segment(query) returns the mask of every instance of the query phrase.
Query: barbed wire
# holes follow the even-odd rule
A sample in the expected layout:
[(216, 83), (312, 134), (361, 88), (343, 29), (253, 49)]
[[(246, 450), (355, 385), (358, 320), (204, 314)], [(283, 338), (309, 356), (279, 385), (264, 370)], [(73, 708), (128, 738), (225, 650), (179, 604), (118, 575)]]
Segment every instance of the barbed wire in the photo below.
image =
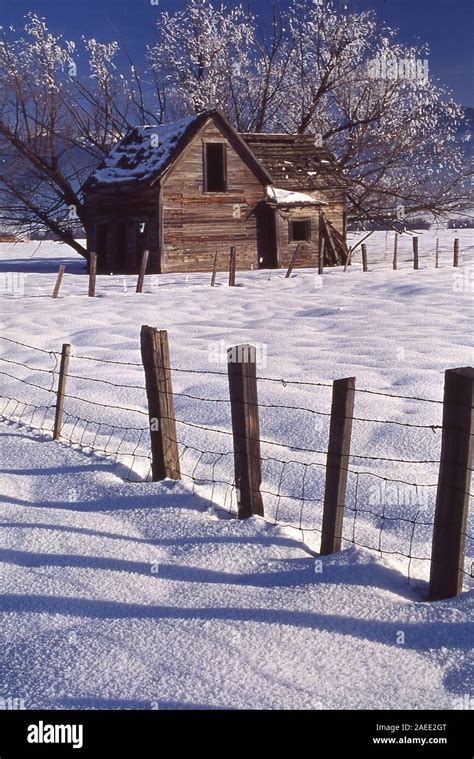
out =
[[(354, 391), (358, 393), (370, 394), (397, 399), (410, 400), (438, 404), (442, 405), (444, 401), (437, 399), (425, 398), (392, 393), (356, 387)], [(265, 382), (272, 382), (280, 384), (284, 387), (289, 385), (314, 387), (333, 388), (332, 383), (328, 383), (298, 380), (290, 380), (283, 378), (269, 377), (258, 375), (258, 380)], [(162, 367), (165, 371), (190, 374), (209, 375), (223, 377), (227, 378), (228, 374), (224, 371), (218, 371), (207, 369), (187, 369), (180, 367), (173, 367)], [(78, 360), (93, 361), (99, 363), (138, 367), (143, 368), (142, 362), (129, 362), (119, 361), (88, 356), (74, 355)]]
[[(429, 507), (422, 508), (420, 488), (437, 489), (437, 483), (420, 483), (370, 470), (370, 464), (355, 465), (355, 461), (410, 465), (440, 465), (438, 458), (414, 459), (351, 453), (346, 467), (347, 475), (355, 481), (346, 498), (346, 516), (342, 538), (343, 543), (387, 555), (399, 556), (407, 561), (407, 574), (410, 582), (413, 562), (431, 562), (431, 556), (423, 555), (423, 546), (428, 545), (434, 522), (425, 515)], [(328, 450), (285, 443), (263, 437), (258, 440), (264, 452), (260, 457), (262, 472), (261, 495), (265, 497), (265, 522), (298, 530), (304, 539), (305, 534), (321, 534)], [(139, 424), (117, 424), (114, 419), (91, 419), (74, 409), (64, 409), (61, 440), (88, 452), (93, 452), (124, 466), (124, 479), (150, 481), (152, 477), (152, 459), (149, 421)], [(228, 450), (215, 450), (207, 443), (189, 439), (184, 430), (194, 429), (215, 440), (236, 441), (232, 430), (176, 417), (181, 478), (191, 483), (192, 494), (202, 494), (209, 503), (237, 515), (239, 496), (235, 481), (233, 444)], [(2, 396), (3, 404), (0, 417), (47, 433), (52, 431), (56, 398), (48, 405), (21, 400), (12, 395)], [(77, 374), (68, 374), (68, 380), (100, 383), (117, 389), (138, 390), (143, 393), (143, 407), (132, 407), (94, 400), (75, 393), (66, 393), (66, 399), (111, 412), (124, 412), (147, 418), (145, 386)], [(25, 343), (4, 338), (16, 345), (48, 355), (53, 359), (53, 368), (36, 367), (9, 357), (0, 358), (10, 365), (51, 375), (51, 385), (47, 387), (1, 370), (0, 374), (16, 382), (54, 395), (59, 353), (36, 348)], [(385, 493), (377, 494), (376, 502), (371, 504), (366, 478), (372, 478), (381, 483), (380, 488), (396, 485), (414, 489), (414, 501), (407, 506), (417, 510), (413, 513), (391, 513)], [(330, 412), (290, 404), (245, 402), (262, 410), (305, 414), (330, 418)], [(391, 424), (403, 427), (436, 431), (443, 428), (437, 424), (417, 424), (394, 420), (365, 418), (354, 415), (352, 421), (383, 426)], [(212, 398), (184, 391), (173, 393), (177, 399), (230, 408), (229, 399)], [(279, 383), (286, 388), (306, 386), (332, 388), (331, 384), (258, 377), (258, 381)], [(270, 455), (273, 449), (324, 457), (324, 461), (307, 461)], [(356, 392), (417, 401), (442, 404), (442, 401), (361, 389)], [(76, 359), (111, 365), (141, 367), (141, 363), (126, 362), (72, 355)], [(228, 377), (226, 372), (218, 372), (167, 368), (171, 372)], [(473, 542), (472, 536), (467, 530), (463, 535), (466, 541)], [(470, 572), (462, 568), (463, 576), (472, 577), (472, 559)], [(397, 526), (403, 526), (408, 530), (407, 534)]]
[[(45, 369), (40, 367), (34, 367), (27, 364), (0, 356), (0, 361), (20, 366), (31, 371), (43, 373), (50, 373), (54, 370), (49, 369)], [(57, 355), (56, 353), (52, 355)], [(56, 364), (57, 367), (57, 361)]]
[(19, 382), (44, 391), (48, 393), (52, 391), (53, 387), (51, 386), (48, 388), (29, 381), (22, 378), (19, 378), (6, 372), (0, 370), (0, 375), (6, 376)]
[[(299, 406), (290, 406), (283, 404), (271, 404), (253, 401), (241, 400), (241, 405), (252, 408), (263, 409), (275, 409), (279, 411), (283, 410), (300, 411), (309, 413), (316, 416), (331, 417), (331, 413)], [(354, 421), (382, 424), (392, 424), (407, 427), (426, 429), (431, 429), (433, 432), (437, 430), (442, 429), (442, 425), (430, 424), (418, 424), (402, 422), (394, 420), (379, 419), (375, 419), (353, 416), (347, 416), (346, 419)], [(229, 398), (224, 399), (220, 398), (208, 398), (197, 396), (188, 393), (176, 392), (172, 392), (174, 396), (181, 397), (202, 402), (230, 404)], [(165, 392), (157, 388), (158, 393)]]
[(0, 335), (0, 339), (4, 340), (9, 342), (29, 349), (35, 351), (51, 355), (55, 354), (59, 356), (61, 354), (55, 351), (47, 350), (18, 341), (7, 337), (3, 335)]
[[(440, 459), (402, 459), (390, 457), (372, 456), (351, 453), (349, 457), (368, 460), (412, 464), (440, 464)], [(290, 448), (296, 451), (306, 453), (314, 453), (320, 455), (326, 456), (327, 451), (287, 444), (259, 438), (246, 437), (251, 442), (257, 442), (263, 445), (269, 445), (286, 449)], [(235, 434), (229, 430), (224, 430), (206, 426), (176, 418), (175, 422), (186, 426), (232, 437)], [(171, 417), (163, 417), (163, 420), (172, 421)]]

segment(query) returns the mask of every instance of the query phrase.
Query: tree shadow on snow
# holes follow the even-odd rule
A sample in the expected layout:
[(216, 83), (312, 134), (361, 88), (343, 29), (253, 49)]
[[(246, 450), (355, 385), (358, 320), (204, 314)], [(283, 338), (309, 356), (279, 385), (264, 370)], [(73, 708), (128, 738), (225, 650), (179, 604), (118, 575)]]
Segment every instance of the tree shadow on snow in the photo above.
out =
[(87, 265), (86, 261), (78, 256), (78, 260), (73, 260), (69, 257), (64, 258), (58, 257), (54, 258), (34, 256), (26, 258), (12, 258), (0, 260), (0, 272), (33, 274), (40, 274), (57, 273), (60, 265), (66, 266), (66, 274), (75, 274), (84, 275), (87, 271)]

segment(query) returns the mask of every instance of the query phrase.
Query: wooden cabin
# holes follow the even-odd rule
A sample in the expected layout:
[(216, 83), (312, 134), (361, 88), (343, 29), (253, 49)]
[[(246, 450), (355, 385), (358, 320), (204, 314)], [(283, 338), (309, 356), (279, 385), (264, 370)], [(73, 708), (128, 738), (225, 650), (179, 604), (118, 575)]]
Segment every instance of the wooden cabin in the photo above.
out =
[(238, 270), (286, 267), (299, 245), (296, 266), (313, 266), (317, 265), (320, 234), (325, 235), (325, 265), (343, 263), (347, 252), (345, 245), (345, 189), (334, 160), (325, 148), (317, 147), (313, 135), (238, 134), (218, 111), (210, 111), (171, 124), (133, 128), (115, 147), (84, 184), (87, 243), (88, 251), (96, 251), (98, 271), (104, 273), (136, 273), (144, 250), (149, 250), (147, 273), (206, 271), (211, 270), (216, 251), (227, 264), (230, 245), (236, 247)]

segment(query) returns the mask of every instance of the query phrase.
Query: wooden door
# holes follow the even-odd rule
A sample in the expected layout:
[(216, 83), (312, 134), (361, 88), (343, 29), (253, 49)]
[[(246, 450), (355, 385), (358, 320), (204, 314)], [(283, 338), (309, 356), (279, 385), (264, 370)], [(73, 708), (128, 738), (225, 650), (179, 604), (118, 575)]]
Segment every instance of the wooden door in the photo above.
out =
[(257, 237), (258, 269), (265, 269), (278, 268), (278, 232), (276, 222), (276, 211), (265, 202), (261, 202), (257, 208)]

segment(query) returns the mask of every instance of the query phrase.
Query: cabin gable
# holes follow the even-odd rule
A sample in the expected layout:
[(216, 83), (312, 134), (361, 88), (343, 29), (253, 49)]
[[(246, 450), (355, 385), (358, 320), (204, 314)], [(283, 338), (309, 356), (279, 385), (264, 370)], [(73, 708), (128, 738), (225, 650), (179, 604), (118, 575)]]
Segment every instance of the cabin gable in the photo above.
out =
[[(265, 198), (266, 178), (257, 176), (239, 142), (213, 119), (209, 119), (185, 148), (162, 180), (162, 271), (206, 271), (211, 268), (216, 253), (221, 257), (222, 267), (226, 266), (230, 245), (236, 245), (238, 252), (237, 262), (240, 269), (256, 269), (259, 265), (257, 245), (257, 206)], [(206, 171), (211, 172), (207, 159), (215, 152), (223, 153), (224, 184), (222, 189), (214, 190), (207, 186)], [(209, 150), (209, 146), (220, 146), (220, 150)]]

